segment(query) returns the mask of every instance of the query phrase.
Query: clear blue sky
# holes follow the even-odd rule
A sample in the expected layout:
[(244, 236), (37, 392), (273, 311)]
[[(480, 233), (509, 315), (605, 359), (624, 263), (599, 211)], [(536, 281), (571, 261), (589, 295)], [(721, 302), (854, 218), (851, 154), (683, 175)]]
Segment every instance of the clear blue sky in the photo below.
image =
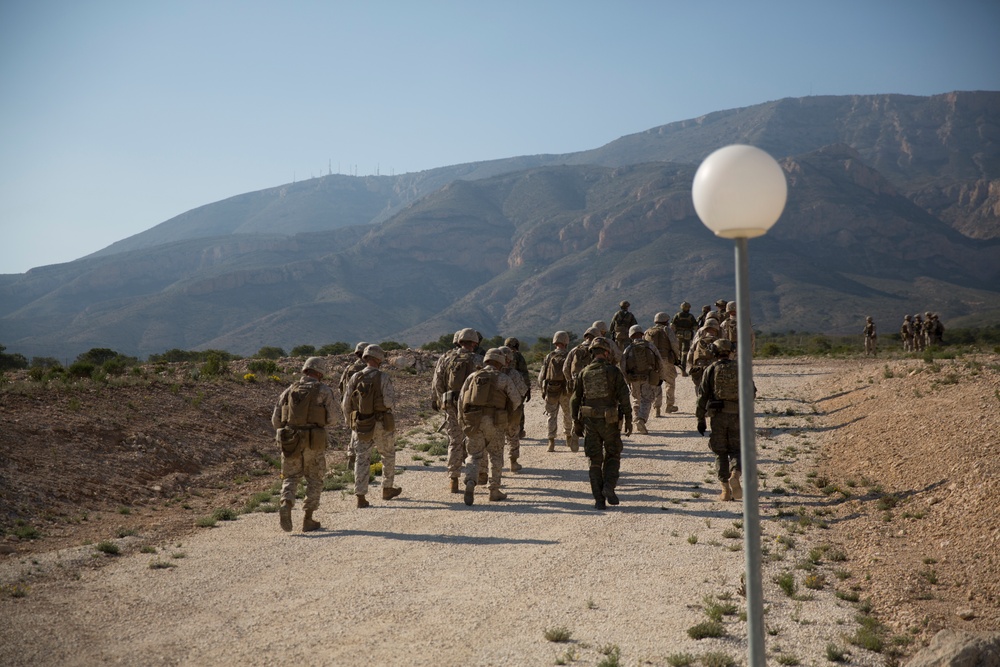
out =
[(74, 260), (193, 208), (235, 195), (334, 172), (398, 174), (453, 164), (529, 154), (569, 152), (593, 148), (630, 133), (720, 110), (806, 95), (896, 93), (926, 95), (959, 90), (1000, 90), (1000, 4), (995, 0), (684, 1), (496, 0), (273, 1), (269, 0), (1, 0), (0, 9), (0, 273), (20, 273), (32, 267)]

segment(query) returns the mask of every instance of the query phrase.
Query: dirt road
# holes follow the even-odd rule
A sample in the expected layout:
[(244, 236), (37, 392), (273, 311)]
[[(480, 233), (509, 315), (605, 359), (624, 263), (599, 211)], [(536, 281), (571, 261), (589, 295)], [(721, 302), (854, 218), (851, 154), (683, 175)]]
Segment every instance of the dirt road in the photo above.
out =
[[(448, 492), (443, 460), (427, 465), (411, 460), (412, 448), (399, 452), (401, 498), (385, 503), (373, 486), (373, 507), (357, 511), (351, 492), (326, 492), (318, 516), (325, 528), (314, 534), (280, 532), (275, 514), (249, 514), (150, 552), (121, 556), (108, 566), (38, 583), (25, 598), (2, 600), (0, 663), (7, 665), (143, 664), (148, 665), (507, 665), (596, 664), (619, 652), (621, 664), (667, 665), (668, 655), (724, 652), (742, 664), (746, 653), (746, 624), (739, 615), (746, 603), (738, 592), (743, 563), (740, 504), (719, 502), (707, 441), (694, 431), (694, 396), (690, 380), (678, 377), (679, 413), (649, 422), (650, 434), (626, 439), (619, 493), (622, 504), (603, 513), (593, 510), (583, 453), (546, 453), (542, 407), (537, 399), (528, 404), (527, 438), (522, 445), (522, 473), (503, 476), (509, 501), (491, 503), (481, 489), (472, 508)], [(802, 587), (804, 572), (797, 572), (798, 600), (784, 594), (774, 580), (825, 538), (812, 527), (779, 545), (777, 521), (764, 521), (764, 541), (768, 553), (764, 576), (768, 654), (808, 664), (826, 664), (828, 643), (851, 651), (851, 664), (881, 664), (882, 657), (848, 644), (845, 638), (855, 630), (856, 606), (835, 596), (837, 562), (815, 558), (827, 584), (814, 591)], [(767, 518), (796, 501), (786, 489), (775, 492), (776, 473), (801, 480), (822, 444), (822, 432), (804, 443), (800, 435), (776, 427), (818, 393), (831, 368), (815, 363), (767, 362), (756, 365), (758, 428), (781, 431), (761, 440), (760, 467), (770, 484), (763, 495), (761, 511)], [(725, 636), (696, 640), (687, 631), (708, 619), (705, 607), (730, 605), (736, 613), (722, 615)], [(107, 557), (85, 547), (54, 555), (56, 566), (71, 569), (75, 558)], [(569, 642), (550, 642), (544, 634), (561, 627), (569, 633)], [(6, 562), (7, 574), (32, 562)]]

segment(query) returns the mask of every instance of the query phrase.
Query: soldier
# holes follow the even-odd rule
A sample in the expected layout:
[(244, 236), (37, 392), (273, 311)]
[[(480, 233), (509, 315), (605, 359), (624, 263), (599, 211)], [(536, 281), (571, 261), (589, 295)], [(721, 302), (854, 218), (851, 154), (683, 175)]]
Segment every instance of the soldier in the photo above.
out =
[(685, 301), (680, 306), (681, 310), (676, 313), (672, 320), (671, 325), (676, 335), (679, 345), (679, 353), (678, 358), (680, 362), (681, 373), (683, 377), (687, 377), (686, 362), (686, 357), (690, 349), (692, 339), (697, 328), (703, 323), (690, 312), (691, 304)]
[[(509, 416), (508, 425), (504, 440), (507, 447), (510, 460), (510, 469), (512, 473), (520, 471), (524, 467), (518, 463), (520, 440), (522, 432), (521, 425), (524, 417), (523, 413), (524, 409), (523, 405), (530, 395), (530, 388), (523, 378), (516, 366), (516, 358), (513, 350), (505, 345), (499, 348), (504, 354), (505, 362), (502, 372), (510, 377), (518, 394), (520, 404), (514, 408)], [(487, 480), (482, 477), (486, 469), (481, 469), (478, 483), (484, 484)]]
[[(563, 365), (563, 376), (567, 383), (568, 392), (572, 395), (579, 373), (593, 360), (589, 350), (590, 343), (599, 336), (599, 330), (594, 327), (590, 327), (584, 332), (583, 341), (569, 352)], [(573, 452), (579, 451), (579, 439), (574, 430), (570, 439), (567, 444)], [(554, 451), (554, 447), (549, 451)]]
[(306, 532), (318, 530), (322, 525), (313, 519), (313, 514), (318, 508), (326, 469), (325, 452), (327, 445), (326, 427), (336, 425), (339, 419), (339, 398), (337, 391), (322, 382), (326, 369), (324, 361), (318, 357), (308, 357), (302, 368), (302, 378), (296, 381), (281, 393), (273, 411), (271, 421), (282, 451), (281, 468), (282, 487), (279, 514), (280, 528), (289, 533), (292, 529), (291, 511), (294, 506), (299, 480), (304, 476), (306, 480), (305, 513), (302, 530)]
[[(726, 304), (726, 318), (720, 321), (720, 332), (719, 337), (729, 340), (733, 345), (734, 352), (738, 353), (737, 343), (738, 339), (738, 334), (737, 330), (738, 324), (736, 308), (736, 301), (731, 301)], [(755, 351), (755, 335), (751, 325), (750, 336), (750, 351), (752, 355)]]
[(877, 356), (877, 335), (876, 326), (871, 316), (866, 316), (866, 323), (863, 329), (864, 339), (864, 344), (866, 356)]
[(720, 500), (725, 501), (742, 499), (739, 414), (738, 362), (730, 358), (733, 346), (727, 339), (718, 339), (710, 345), (717, 360), (708, 367), (704, 374), (696, 408), (697, 430), (702, 436), (706, 432), (706, 413), (711, 420), (710, 449), (716, 455), (717, 473), (722, 489)]
[(632, 327), (638, 324), (635, 315), (629, 312), (630, 303), (626, 300), (619, 303), (619, 310), (613, 316), (609, 332), (616, 342), (620, 350), (624, 350), (627, 345), (630, 338), (629, 332)]
[(621, 367), (628, 384), (632, 401), (632, 411), (635, 417), (636, 430), (641, 434), (649, 434), (646, 425), (655, 396), (655, 392), (659, 392), (660, 379), (664, 362), (655, 346), (643, 338), (644, 331), (640, 325), (630, 327), (629, 334), (631, 342), (624, 352)]
[(618, 506), (619, 500), (615, 492), (620, 472), (620, 460), (623, 447), (618, 423), (624, 418), (624, 435), (629, 436), (632, 432), (632, 413), (626, 381), (620, 370), (610, 362), (610, 345), (607, 339), (599, 337), (593, 340), (590, 346), (594, 361), (581, 372), (571, 398), (571, 410), (576, 435), (584, 437), (584, 450), (590, 462), (589, 476), (596, 509), (605, 510), (608, 503)]
[(943, 346), (943, 339), (944, 327), (939, 318), (938, 314), (932, 312), (931, 317), (931, 338), (936, 346)]
[(913, 344), (914, 351), (921, 351), (925, 348), (924, 329), (924, 324), (921, 316), (919, 313), (914, 316), (913, 333), (914, 337)]
[(450, 478), (450, 492), (460, 493), (458, 481), (466, 455), (465, 435), (460, 424), (457, 409), (457, 405), (462, 385), (471, 373), (482, 367), (483, 358), (474, 352), (479, 340), (476, 331), (468, 327), (456, 333), (460, 347), (446, 353), (439, 360), (432, 379), (432, 408), (445, 412), (445, 426), (449, 439), (447, 470)]
[(720, 324), (724, 322), (728, 316), (727, 307), (729, 302), (725, 299), (720, 299), (715, 302), (716, 311), (713, 312)]
[(593, 322), (592, 327), (598, 330), (598, 336), (605, 338), (609, 344), (611, 356), (610, 359), (616, 366), (620, 364), (623, 347), (620, 347), (613, 337), (609, 335), (609, 330), (605, 321), (600, 320)]
[(383, 468), (382, 499), (389, 500), (399, 495), (402, 489), (393, 485), (395, 470), (395, 426), (392, 412), (395, 402), (394, 388), (389, 374), (378, 369), (385, 358), (385, 353), (379, 345), (370, 345), (365, 348), (362, 358), (367, 368), (352, 375), (346, 386), (341, 405), (345, 419), (350, 425), (357, 444), (357, 455), (354, 470), (357, 508), (365, 508), (371, 506), (366, 498), (369, 482), (371, 459), (371, 451), (374, 446), (380, 454)]
[(934, 324), (933, 313), (927, 310), (924, 314), (923, 336), (925, 347), (929, 347), (935, 344), (934, 331)]
[[(512, 350), (514, 354), (514, 360), (513, 367), (521, 376), (524, 384), (528, 389), (527, 393), (524, 398), (524, 403), (529, 402), (531, 398), (530, 385), (530, 376), (525, 358), (519, 351), (519, 340), (514, 337), (509, 337), (504, 341), (504, 345)], [(519, 438), (524, 438), (526, 434), (524, 429), (525, 419), (523, 407), (520, 414), (519, 433)]]
[(467, 437), (468, 458), (466, 468), (464, 503), (470, 506), (474, 503), (474, 490), (479, 478), (479, 468), (485, 464), (484, 457), (488, 455), (490, 464), (489, 487), (491, 501), (502, 501), (508, 497), (500, 490), (503, 459), (504, 434), (511, 412), (520, 405), (520, 399), (511, 377), (502, 373), (501, 368), (506, 362), (504, 354), (497, 347), (487, 351), (483, 368), (472, 373), (467, 377), (460, 391), (459, 412), (463, 430)]
[[(663, 362), (659, 379), (662, 383), (662, 392), (659, 386), (654, 387), (654, 399), (653, 406), (657, 418), (662, 416), (661, 409), (665, 399), (666, 404), (665, 411), (669, 413), (677, 412), (678, 408), (675, 403), (677, 368), (682, 362), (681, 349), (677, 335), (668, 323), (670, 319), (669, 314), (665, 312), (655, 314), (653, 326), (646, 330), (644, 338), (652, 344), (658, 351)], [(692, 323), (695, 318), (691, 317)]]
[(569, 334), (565, 331), (557, 331), (553, 336), (552, 342), (556, 349), (550, 352), (544, 359), (539, 370), (537, 381), (545, 406), (544, 410), (547, 417), (548, 452), (555, 452), (555, 441), (558, 423), (558, 415), (561, 407), (565, 442), (572, 452), (578, 451), (578, 443), (575, 439), (572, 429), (572, 421), (569, 409), (570, 388), (563, 370), (568, 357)]
[(703, 305), (701, 315), (697, 319), (697, 328), (699, 329), (704, 326), (705, 320), (711, 311), (711, 306), (707, 305)]
[[(365, 368), (366, 364), (362, 359), (363, 352), (370, 343), (364, 342), (358, 342), (354, 350), (355, 360), (351, 361), (345, 368), (342, 373), (338, 384), (340, 395), (344, 396), (347, 383), (351, 376)], [(357, 448), (356, 434), (352, 431), (347, 450), (348, 458), (348, 469), (353, 471), (355, 463)]]
[(690, 376), (695, 385), (696, 393), (700, 390), (702, 376), (705, 370), (715, 359), (714, 355), (710, 347), (711, 343), (719, 337), (719, 323), (711, 313), (706, 319), (704, 325), (695, 335), (687, 360)]
[(904, 352), (910, 352), (914, 351), (914, 327), (911, 315), (908, 314), (904, 316), (904, 320), (900, 328), (900, 335), (902, 342)]

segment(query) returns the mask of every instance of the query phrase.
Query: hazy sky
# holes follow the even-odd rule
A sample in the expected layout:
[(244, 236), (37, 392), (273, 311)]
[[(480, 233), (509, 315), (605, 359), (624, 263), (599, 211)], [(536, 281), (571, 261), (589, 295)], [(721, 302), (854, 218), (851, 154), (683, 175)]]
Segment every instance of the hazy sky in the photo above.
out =
[(326, 173), (389, 174), (527, 154), (570, 152), (598, 147), (621, 136), (711, 112), (806, 95), (899, 93), (925, 95), (961, 90), (1000, 90), (1000, 2), (989, 0), (686, 1), (488, 0), (273, 1), (269, 0), (0, 0), (0, 273), (20, 273), (32, 267), (74, 260), (205, 203)]

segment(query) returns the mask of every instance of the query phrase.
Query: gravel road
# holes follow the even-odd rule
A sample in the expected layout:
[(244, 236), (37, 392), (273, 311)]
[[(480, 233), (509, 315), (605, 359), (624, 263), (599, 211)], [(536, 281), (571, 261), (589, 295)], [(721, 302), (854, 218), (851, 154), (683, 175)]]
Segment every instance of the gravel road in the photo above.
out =
[[(141, 664), (146, 665), (511, 665), (598, 664), (617, 647), (622, 665), (666, 665), (670, 655), (722, 652), (745, 664), (746, 625), (737, 614), (724, 616), (725, 637), (693, 640), (687, 630), (706, 620), (706, 600), (745, 606), (737, 591), (743, 566), (739, 503), (720, 503), (707, 442), (694, 431), (694, 393), (689, 379), (678, 377), (679, 413), (649, 422), (649, 434), (626, 438), (619, 492), (622, 504), (603, 513), (592, 509), (585, 456), (562, 447), (547, 454), (544, 437), (529, 437), (522, 443), (522, 472), (503, 476), (509, 501), (491, 503), (481, 487), (471, 508), (448, 492), (443, 460), (426, 466), (410, 461), (411, 448), (399, 452), (401, 497), (386, 503), (373, 485), (371, 509), (357, 510), (350, 492), (325, 492), (318, 516), (325, 529), (316, 533), (282, 533), (275, 514), (248, 514), (147, 554), (131, 551), (106, 566), (37, 583), (26, 597), (2, 603), (0, 662), (5, 665)], [(773, 582), (823, 538), (822, 530), (800, 535), (783, 560), (766, 559), (764, 581), (768, 653), (772, 661), (787, 655), (786, 664), (827, 664), (827, 644), (850, 648), (852, 665), (880, 664), (883, 658), (849, 645), (845, 638), (855, 629), (855, 608), (834, 596), (832, 564), (821, 565), (830, 584), (794, 601)], [(816, 363), (768, 362), (756, 364), (758, 428), (765, 428), (819, 392), (832, 369)], [(767, 441), (759, 459), (766, 479), (780, 468), (804, 478), (811, 457), (783, 458), (780, 454), (797, 436), (785, 433)], [(542, 407), (537, 399), (527, 405), (528, 436), (544, 436)], [(768, 517), (795, 499), (764, 493), (761, 510)], [(778, 522), (764, 521), (764, 543), (777, 552)], [(571, 634), (568, 642), (548, 641), (545, 632), (563, 627)], [(70, 568), (79, 551), (55, 554), (56, 566)], [(818, 433), (805, 451), (818, 451), (824, 434)], [(176, 566), (151, 569), (154, 559)], [(5, 565), (8, 569), (31, 566), (22, 561)], [(292, 516), (299, 527), (302, 514), (298, 507)]]

